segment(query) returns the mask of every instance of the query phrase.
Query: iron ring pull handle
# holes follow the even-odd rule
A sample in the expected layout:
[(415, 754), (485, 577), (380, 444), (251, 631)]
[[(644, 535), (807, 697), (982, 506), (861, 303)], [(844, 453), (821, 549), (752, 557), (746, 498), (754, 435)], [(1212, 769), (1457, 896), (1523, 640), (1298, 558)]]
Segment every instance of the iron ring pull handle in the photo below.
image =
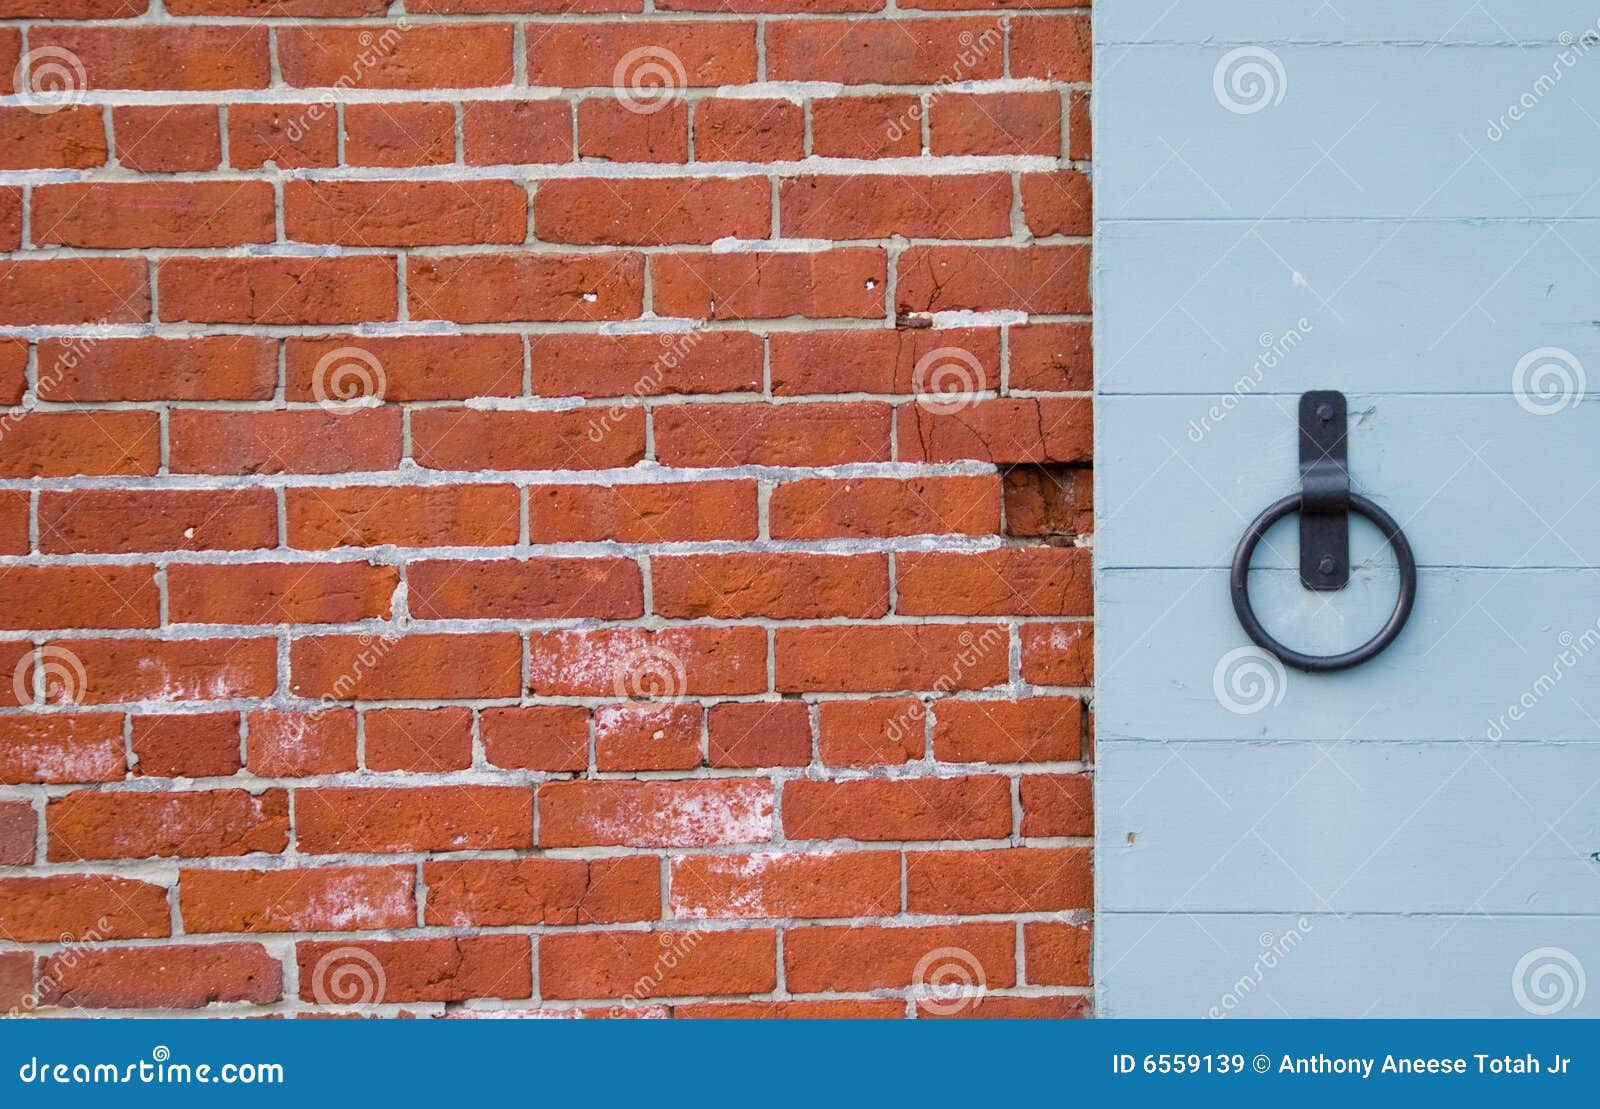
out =
[(1248, 592), (1248, 573), (1255, 549), (1272, 524), (1301, 509), (1302, 495), (1296, 492), (1272, 504), (1249, 525), (1237, 549), (1232, 564), (1230, 586), (1234, 610), (1249, 639), (1288, 666), (1313, 673), (1335, 672), (1357, 666), (1377, 656), (1395, 640), (1411, 615), (1417, 592), (1417, 569), (1412, 547), (1397, 522), (1374, 503), (1356, 494), (1349, 494), (1349, 508), (1377, 525), (1394, 550), (1400, 574), (1400, 586), (1394, 609), (1380, 631), (1365, 643), (1349, 651), (1331, 656), (1316, 656), (1298, 652), (1278, 642), (1266, 631), (1253, 611)]
[[(1347, 401), (1341, 392), (1326, 390), (1303, 393), (1299, 408), (1299, 438), (1302, 490), (1273, 503), (1249, 525), (1234, 554), (1229, 585), (1236, 615), (1251, 640), (1286, 665), (1308, 672), (1332, 672), (1354, 667), (1372, 659), (1394, 641), (1411, 615), (1417, 588), (1417, 568), (1411, 547), (1399, 524), (1373, 502), (1350, 491), (1347, 457)], [(1300, 577), (1305, 588), (1326, 592), (1345, 588), (1349, 578), (1348, 515), (1352, 511), (1376, 524), (1394, 550), (1400, 574), (1400, 586), (1396, 604), (1386, 623), (1372, 639), (1352, 650), (1332, 656), (1313, 656), (1283, 646), (1266, 631), (1253, 611), (1248, 592), (1248, 571), (1257, 545), (1273, 525), (1290, 514), (1300, 512)]]

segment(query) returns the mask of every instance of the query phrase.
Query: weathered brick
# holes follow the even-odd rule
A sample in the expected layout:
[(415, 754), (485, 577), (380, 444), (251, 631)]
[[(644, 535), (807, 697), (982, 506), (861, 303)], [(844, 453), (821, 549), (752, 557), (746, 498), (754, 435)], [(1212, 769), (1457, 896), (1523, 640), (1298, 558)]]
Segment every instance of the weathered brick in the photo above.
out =
[(427, 863), (423, 869), (427, 892), (426, 920), (428, 924), (454, 927), (487, 926), (599, 924), (654, 920), (660, 916), (660, 860), (650, 856), (625, 856), (616, 858), (481, 860)]
[(776, 986), (776, 938), (772, 930), (657, 933), (653, 932), (613, 931), (549, 935), (541, 938), (539, 954), (541, 991), (545, 997), (562, 999), (636, 997), (639, 982), (649, 982), (652, 996), (690, 996), (768, 992)]
[(186, 933), (272, 933), (302, 931), (335, 931), (404, 928), (416, 923), (413, 867), (329, 866), (276, 870), (185, 868), (179, 872), (178, 903)]
[(181, 944), (127, 948), (73, 949), (40, 959), (39, 982), (49, 984), (40, 994), (43, 1004), (71, 1008), (108, 1008), (197, 1009), (213, 1003), (244, 1002), (269, 1005), (282, 997), (282, 965), (257, 943), (240, 942), (203, 945)]
[(139, 793), (79, 791), (48, 801), (45, 816), (50, 861), (123, 858), (236, 856), (262, 852), (276, 854), (286, 849), (288, 838), (288, 794), (280, 789), (253, 794), (237, 788), (201, 792)]
[(583, 781), (551, 782), (539, 787), (539, 838), (542, 846), (611, 846), (664, 847), (767, 842), (773, 833), (773, 793), (771, 783), (762, 779), (741, 778), (716, 780), (655, 781)]

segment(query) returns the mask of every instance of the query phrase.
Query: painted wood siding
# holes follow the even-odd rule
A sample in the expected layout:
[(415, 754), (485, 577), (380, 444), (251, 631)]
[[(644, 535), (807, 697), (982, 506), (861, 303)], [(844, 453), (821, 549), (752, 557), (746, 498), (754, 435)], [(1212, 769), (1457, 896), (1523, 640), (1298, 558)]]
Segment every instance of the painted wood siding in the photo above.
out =
[[(1269, 0), (1130, 0), (1096, 11), (1097, 597), (1097, 996), (1103, 1016), (1580, 1016), (1600, 1014), (1600, 997), (1581, 997), (1600, 953), (1600, 416), (1589, 381), (1600, 370), (1600, 13), (1571, 0), (1532, 0), (1500, 10), (1462, 0), (1287, 5)], [(1262, 507), (1297, 489), (1296, 398), (1317, 387), (1349, 394), (1352, 484), (1404, 524), (1422, 570), (1412, 622), (1389, 652), (1356, 671), (1316, 676), (1278, 669), (1252, 648), (1231, 612), (1227, 568), (1240, 533)], [(1290, 646), (1333, 654), (1369, 637), (1392, 606), (1397, 574), (1379, 535), (1362, 521), (1352, 525), (1353, 581), (1341, 593), (1312, 594), (1299, 587), (1294, 520), (1278, 525), (1258, 552), (1251, 594), (1267, 626)]]

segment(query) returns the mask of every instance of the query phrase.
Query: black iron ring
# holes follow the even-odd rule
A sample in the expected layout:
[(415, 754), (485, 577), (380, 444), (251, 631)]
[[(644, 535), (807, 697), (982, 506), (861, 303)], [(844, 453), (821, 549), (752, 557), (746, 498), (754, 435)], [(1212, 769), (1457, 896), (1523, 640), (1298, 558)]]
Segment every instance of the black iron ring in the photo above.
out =
[(1248, 574), (1255, 549), (1271, 526), (1300, 509), (1303, 495), (1296, 493), (1277, 501), (1262, 512), (1248, 527), (1236, 550), (1232, 565), (1230, 587), (1235, 612), (1249, 639), (1287, 665), (1306, 672), (1333, 672), (1357, 666), (1375, 657), (1393, 642), (1407, 622), (1415, 602), (1417, 583), (1417, 567), (1411, 547), (1399, 524), (1376, 504), (1356, 494), (1349, 494), (1349, 508), (1378, 527), (1394, 550), (1400, 574), (1399, 592), (1392, 614), (1376, 635), (1357, 648), (1332, 656), (1307, 655), (1280, 644), (1263, 627), (1253, 611), (1248, 594)]

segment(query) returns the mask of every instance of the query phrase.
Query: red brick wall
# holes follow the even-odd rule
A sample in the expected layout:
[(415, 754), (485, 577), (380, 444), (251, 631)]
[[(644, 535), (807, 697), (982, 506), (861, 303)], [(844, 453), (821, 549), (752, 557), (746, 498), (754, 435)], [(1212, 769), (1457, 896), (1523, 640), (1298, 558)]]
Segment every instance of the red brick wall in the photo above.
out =
[(0, 633), (0, 1009), (471, 1012), (493, 1009), (674, 1015), (1075, 1015), (1088, 1012), (1090, 461), (1088, 12), (1082, 1), (900, 0), (592, 0), (405, 0), (135, 0), (0, 0)]

